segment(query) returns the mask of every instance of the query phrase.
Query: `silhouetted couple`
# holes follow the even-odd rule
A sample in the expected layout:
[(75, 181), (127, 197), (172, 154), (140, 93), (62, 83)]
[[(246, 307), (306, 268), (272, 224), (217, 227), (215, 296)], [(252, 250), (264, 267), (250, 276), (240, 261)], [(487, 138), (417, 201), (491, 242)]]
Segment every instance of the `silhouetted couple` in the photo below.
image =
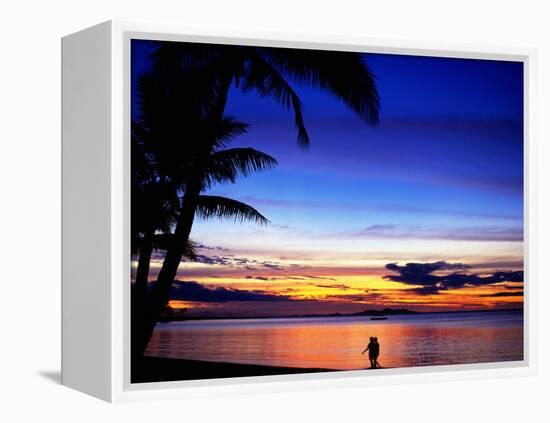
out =
[(368, 345), (364, 351), (361, 353), (364, 354), (367, 350), (369, 353), (370, 368), (379, 368), (381, 367), (379, 363), (378, 362), (378, 358), (380, 351), (380, 345), (379, 345), (377, 337), (369, 337), (370, 341)]

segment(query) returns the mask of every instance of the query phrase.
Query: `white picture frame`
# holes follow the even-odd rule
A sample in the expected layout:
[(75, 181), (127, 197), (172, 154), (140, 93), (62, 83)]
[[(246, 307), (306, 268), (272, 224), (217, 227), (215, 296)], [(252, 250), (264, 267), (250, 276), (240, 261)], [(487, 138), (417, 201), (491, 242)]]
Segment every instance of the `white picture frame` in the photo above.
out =
[[(317, 34), (301, 34), (219, 30), (215, 32), (199, 28), (110, 21), (65, 37), (62, 41), (62, 167), (62, 384), (110, 402), (227, 394), (301, 390), (402, 383), (432, 382), (450, 379), (470, 379), (533, 375), (536, 371), (536, 254), (535, 250), (536, 223), (535, 114), (536, 51), (532, 49), (343, 37)], [(449, 57), (522, 61), (524, 65), (524, 193), (525, 227), (524, 257), (525, 269), (524, 360), (519, 362), (385, 369), (367, 375), (364, 371), (252, 377), (243, 378), (130, 384), (129, 324), (130, 256), (129, 226), (130, 168), (129, 164), (130, 112), (130, 42), (131, 38), (214, 43), (221, 43)]]

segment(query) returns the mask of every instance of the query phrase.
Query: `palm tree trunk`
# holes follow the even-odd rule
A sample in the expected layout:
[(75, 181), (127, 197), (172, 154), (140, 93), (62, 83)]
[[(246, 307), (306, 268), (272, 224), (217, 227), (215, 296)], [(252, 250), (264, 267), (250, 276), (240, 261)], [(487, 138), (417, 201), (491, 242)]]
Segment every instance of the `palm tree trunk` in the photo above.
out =
[(139, 251), (139, 256), (138, 265), (136, 273), (135, 285), (136, 293), (144, 297), (147, 295), (148, 280), (150, 268), (150, 262), (153, 250), (153, 246), (154, 230), (145, 235), (142, 241), (142, 245)]
[(136, 342), (131, 346), (137, 350), (132, 352), (135, 357), (141, 357), (145, 350), (150, 339), (163, 307), (168, 303), (171, 286), (177, 274), (178, 267), (184, 255), (186, 245), (190, 235), (193, 223), (202, 184), (196, 184), (196, 188), (189, 188), (184, 195), (182, 202), (182, 209), (176, 225), (174, 236), (174, 240), (167, 251), (163, 264), (156, 281), (147, 297), (147, 303), (145, 308), (141, 326), (139, 333), (134, 333), (133, 336), (137, 336)]
[(145, 235), (142, 241), (142, 244), (139, 250), (139, 257), (135, 283), (131, 291), (131, 351), (134, 356), (140, 349), (141, 342), (139, 341), (141, 337), (139, 333), (142, 333), (145, 322), (145, 316), (147, 301), (148, 278), (150, 267), (150, 261), (153, 249), (153, 232)]

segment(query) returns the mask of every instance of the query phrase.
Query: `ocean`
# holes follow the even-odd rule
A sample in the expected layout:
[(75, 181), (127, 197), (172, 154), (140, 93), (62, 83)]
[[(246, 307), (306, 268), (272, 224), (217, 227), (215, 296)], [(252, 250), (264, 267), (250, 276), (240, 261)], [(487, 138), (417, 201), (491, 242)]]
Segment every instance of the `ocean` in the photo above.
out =
[(372, 321), (369, 316), (337, 317), (238, 319), (212, 320), (196, 320), (162, 323), (158, 323), (146, 352), (148, 356), (223, 362), (305, 368), (348, 369), (362, 369), (369, 366), (368, 354), (361, 355), (371, 336), (378, 337), (380, 348), (379, 362), (384, 367), (404, 367), (512, 361), (523, 361), (523, 313), (519, 311), (498, 311), (494, 312), (438, 313), (388, 316), (388, 320)]

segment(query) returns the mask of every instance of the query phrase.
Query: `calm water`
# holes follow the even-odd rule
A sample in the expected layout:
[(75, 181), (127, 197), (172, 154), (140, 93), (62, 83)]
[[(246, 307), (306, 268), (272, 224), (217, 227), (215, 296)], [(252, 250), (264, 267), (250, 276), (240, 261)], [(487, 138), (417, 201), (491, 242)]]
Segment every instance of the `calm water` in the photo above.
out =
[(147, 350), (146, 355), (188, 359), (283, 366), (340, 369), (359, 369), (367, 367), (368, 362), (367, 353), (362, 357), (361, 352), (366, 346), (369, 336), (377, 336), (381, 347), (379, 362), (384, 367), (402, 367), (523, 360), (523, 313), (516, 311), (487, 313), (456, 313), (391, 316), (386, 321), (372, 321), (367, 317), (248, 319), (173, 322), (158, 324)]

